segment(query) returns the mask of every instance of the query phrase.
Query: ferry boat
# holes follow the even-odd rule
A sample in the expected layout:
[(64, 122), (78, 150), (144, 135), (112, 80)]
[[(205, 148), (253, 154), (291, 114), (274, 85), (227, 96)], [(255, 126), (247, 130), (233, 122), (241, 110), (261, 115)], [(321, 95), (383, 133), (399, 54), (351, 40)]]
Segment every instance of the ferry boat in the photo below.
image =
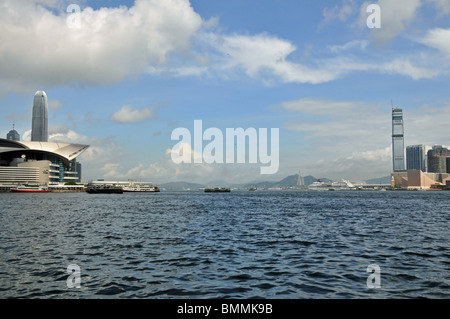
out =
[(88, 184), (86, 191), (87, 193), (94, 194), (122, 194), (123, 190), (122, 186), (111, 185), (107, 184), (100, 184), (96, 185)]
[(208, 187), (204, 189), (204, 192), (230, 192), (230, 188), (224, 187)]
[(11, 189), (10, 192), (21, 193), (45, 193), (52, 192), (46, 186), (34, 185), (29, 185), (25, 184)]
[(146, 183), (134, 182), (123, 186), (123, 192), (160, 192), (158, 185), (153, 186), (151, 183)]
[(340, 182), (334, 182), (336, 181), (330, 182), (324, 182), (319, 179), (315, 182), (308, 186), (308, 190), (323, 191), (346, 190), (350, 189), (349, 184), (350, 183), (346, 181)]

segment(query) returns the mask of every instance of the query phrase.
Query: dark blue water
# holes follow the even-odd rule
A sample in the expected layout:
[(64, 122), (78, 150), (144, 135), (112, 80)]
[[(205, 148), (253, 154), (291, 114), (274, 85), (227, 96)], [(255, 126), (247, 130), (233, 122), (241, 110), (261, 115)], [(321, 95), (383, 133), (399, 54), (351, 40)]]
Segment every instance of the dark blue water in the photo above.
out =
[[(0, 193), (0, 298), (331, 298), (450, 298), (450, 192), (355, 191), (315, 192), (275, 191), (236, 191), (229, 193), (176, 192), (98, 195), (80, 193), (18, 194)], [(81, 271), (81, 288), (67, 288), (68, 264), (77, 264)], [(367, 267), (376, 263), (381, 269), (380, 288), (367, 288)]]

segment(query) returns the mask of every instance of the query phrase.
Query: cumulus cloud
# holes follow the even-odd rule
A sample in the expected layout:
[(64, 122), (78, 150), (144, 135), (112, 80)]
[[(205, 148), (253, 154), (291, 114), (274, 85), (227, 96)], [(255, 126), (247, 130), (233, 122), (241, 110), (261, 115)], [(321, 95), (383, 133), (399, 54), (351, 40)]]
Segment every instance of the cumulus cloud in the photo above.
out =
[(150, 108), (144, 108), (139, 110), (137, 109), (134, 110), (131, 105), (124, 105), (120, 110), (116, 112), (111, 116), (111, 120), (115, 122), (122, 123), (131, 123), (143, 121), (149, 118), (154, 114), (154, 110)]
[(54, 85), (84, 83), (91, 84), (101, 84), (117, 82), (128, 76), (144, 72), (149, 65), (165, 63), (170, 53), (188, 51), (191, 36), (200, 28), (202, 21), (200, 17), (192, 8), (188, 0), (157, 1), (136, 0), (132, 7), (102, 8), (95, 10), (89, 7), (83, 8), (80, 14), (80, 23), (78, 28), (71, 28), (67, 22), (72, 14), (57, 10), (59, 1), (23, 1), (3, 0), (0, 13), (0, 92), (15, 91), (15, 92), (28, 91), (37, 84), (42, 87), (49, 87)]
[(437, 28), (435, 29), (429, 30), (425, 36), (421, 39), (418, 41), (428, 46), (435, 48), (439, 50), (445, 55), (450, 58), (450, 29)]
[(303, 145), (301, 152), (298, 156), (301, 160), (302, 169), (310, 174), (316, 174), (328, 176), (332, 178), (354, 178), (359, 176), (374, 177), (368, 176), (364, 169), (375, 175), (383, 176), (388, 174), (390, 167), (385, 153), (382, 157), (382, 163), (378, 163), (379, 158), (373, 157), (380, 149), (384, 150), (390, 146), (391, 135), (390, 128), (390, 106), (381, 106), (361, 101), (329, 100), (317, 98), (305, 98), (297, 100), (284, 102), (279, 107), (290, 112), (292, 120), (285, 123), (283, 128), (300, 133), (300, 141)]
[[(379, 45), (385, 44), (400, 34), (409, 26), (417, 16), (418, 10), (422, 4), (421, 0), (398, 0), (394, 1), (388, 0), (380, 0), (376, 3), (380, 6), (381, 12), (381, 28), (377, 29), (372, 29), (369, 36)], [(367, 12), (367, 6), (374, 2), (366, 2), (361, 5), (359, 23), (363, 28), (367, 28), (366, 24), (368, 15)]]

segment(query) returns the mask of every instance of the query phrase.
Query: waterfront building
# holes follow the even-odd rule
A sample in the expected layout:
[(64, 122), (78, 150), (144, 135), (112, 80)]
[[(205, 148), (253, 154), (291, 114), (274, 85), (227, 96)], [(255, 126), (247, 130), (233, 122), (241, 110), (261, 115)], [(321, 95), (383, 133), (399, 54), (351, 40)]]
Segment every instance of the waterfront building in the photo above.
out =
[(427, 160), (425, 146), (423, 145), (414, 145), (410, 146), (406, 146), (406, 166), (407, 170), (420, 170), (424, 172), (428, 171), (427, 170)]
[(19, 133), (15, 130), (14, 125), (13, 123), (13, 129), (9, 131), (9, 134), (8, 132), (6, 138), (9, 140), (16, 141), (20, 141), (20, 137)]
[(77, 178), (77, 182), (80, 183), (82, 182), (82, 164), (78, 162), (76, 164)]
[(401, 172), (395, 172), (391, 173), (391, 186), (397, 188), (407, 189), (412, 190), (423, 190), (438, 189), (444, 187), (450, 180), (450, 174), (446, 173), (434, 173), (424, 172), (420, 170), (409, 170)]
[(25, 184), (52, 185), (69, 182), (76, 182), (78, 179), (78, 173), (76, 170), (76, 158), (86, 150), (89, 146), (85, 145), (61, 143), (41, 142), (20, 142), (0, 138), (0, 184), (6, 184), (10, 185)]
[(393, 172), (405, 171), (404, 140), (404, 135), (403, 118), (402, 109), (398, 108), (394, 108), (392, 111), (392, 139), (393, 161)]
[(34, 97), (32, 115), (32, 124), (31, 141), (40, 142), (48, 142), (48, 101), (46, 93), (43, 91), (37, 91)]
[(427, 158), (428, 172), (435, 173), (447, 173), (448, 171), (447, 164), (450, 153), (448, 149), (440, 145), (435, 145), (432, 149), (427, 152)]

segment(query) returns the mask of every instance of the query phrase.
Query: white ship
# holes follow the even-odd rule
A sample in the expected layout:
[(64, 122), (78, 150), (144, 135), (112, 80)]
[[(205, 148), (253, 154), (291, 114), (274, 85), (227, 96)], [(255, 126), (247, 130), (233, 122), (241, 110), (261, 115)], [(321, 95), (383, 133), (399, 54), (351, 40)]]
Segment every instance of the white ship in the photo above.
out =
[(348, 190), (354, 188), (354, 185), (348, 181), (344, 180), (341, 182), (331, 181), (333, 182), (324, 182), (319, 179), (318, 181), (314, 182), (308, 186), (308, 190), (325, 191), (344, 190)]
[(153, 183), (149, 182), (126, 181), (106, 181), (100, 180), (98, 181), (93, 181), (89, 183), (92, 185), (109, 185), (120, 186), (123, 190), (123, 192), (160, 192), (158, 185), (153, 186)]
[(153, 184), (152, 183), (144, 182), (130, 182), (129, 184), (123, 185), (123, 191), (126, 192), (158, 192), (160, 191), (158, 185), (153, 186)]

